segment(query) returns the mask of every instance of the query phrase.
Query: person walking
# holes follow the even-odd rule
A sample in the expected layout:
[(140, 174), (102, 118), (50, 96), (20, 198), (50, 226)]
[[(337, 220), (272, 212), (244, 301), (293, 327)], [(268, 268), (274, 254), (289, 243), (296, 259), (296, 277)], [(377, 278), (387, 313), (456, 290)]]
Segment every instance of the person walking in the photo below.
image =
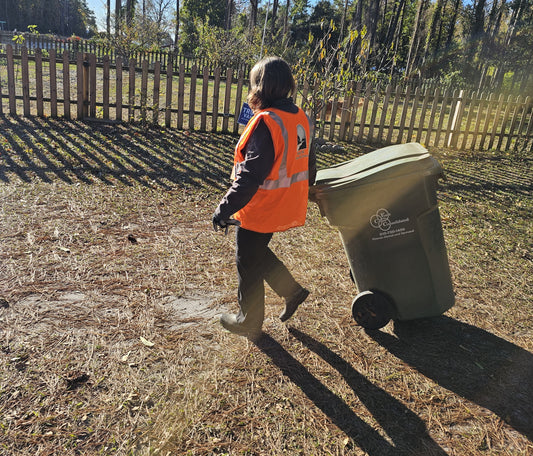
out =
[(316, 161), (314, 152), (311, 146), (313, 125), (302, 109), (292, 102), (297, 90), (290, 66), (280, 57), (268, 57), (259, 61), (252, 69), (250, 75), (250, 91), (247, 100), (254, 114), (243, 131), (234, 151), (233, 183), (215, 210), (212, 221), (215, 231), (227, 228), (229, 224), (236, 224), (236, 262), (238, 277), (238, 298), (239, 310), (237, 314), (223, 313), (220, 319), (222, 326), (233, 333), (248, 336), (257, 336), (261, 331), (264, 318), (264, 281), (283, 299), (286, 306), (280, 316), (281, 321), (288, 320), (309, 295), (309, 291), (297, 282), (283, 263), (268, 246), (273, 234), (304, 225), (306, 216), (309, 186), (314, 183), (316, 176)]

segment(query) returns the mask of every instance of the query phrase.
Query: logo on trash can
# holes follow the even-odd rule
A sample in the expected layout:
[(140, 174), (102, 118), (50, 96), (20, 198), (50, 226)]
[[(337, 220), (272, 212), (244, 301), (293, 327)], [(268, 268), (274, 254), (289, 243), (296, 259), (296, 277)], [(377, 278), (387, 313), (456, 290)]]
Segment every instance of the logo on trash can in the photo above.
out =
[(393, 238), (406, 235), (413, 234), (415, 231), (409, 216), (397, 217), (397, 213), (393, 218), (389, 211), (384, 208), (379, 208), (375, 214), (370, 217), (370, 225), (377, 230), (379, 230), (378, 235), (373, 236), (371, 239), (375, 241)]
[(391, 227), (391, 223), (390, 218), (391, 215), (387, 209), (381, 208), (370, 219), (370, 223), (372, 227), (379, 229), (383, 232), (389, 231)]

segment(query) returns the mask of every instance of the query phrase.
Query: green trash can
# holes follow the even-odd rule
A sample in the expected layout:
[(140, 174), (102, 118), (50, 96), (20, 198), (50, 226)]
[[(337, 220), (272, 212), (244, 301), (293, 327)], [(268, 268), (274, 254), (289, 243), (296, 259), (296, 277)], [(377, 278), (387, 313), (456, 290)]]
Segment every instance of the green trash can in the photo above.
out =
[(315, 185), (310, 190), (310, 198), (318, 204), (322, 215), (326, 217), (330, 224), (338, 228), (349, 262), (351, 275), (357, 286), (359, 293), (352, 302), (352, 313), (355, 320), (366, 329), (379, 329), (392, 319), (407, 320), (440, 315), (454, 305), (454, 294), (436, 195), (438, 180), (444, 176), (440, 165), (423, 146), (417, 143), (407, 143), (383, 148), (346, 162), (318, 171)]

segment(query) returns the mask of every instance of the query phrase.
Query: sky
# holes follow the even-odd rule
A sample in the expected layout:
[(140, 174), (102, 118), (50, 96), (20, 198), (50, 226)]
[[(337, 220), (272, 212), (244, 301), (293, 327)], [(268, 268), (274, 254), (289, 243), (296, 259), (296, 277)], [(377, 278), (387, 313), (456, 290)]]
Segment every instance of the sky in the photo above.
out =
[(86, 5), (87, 3), (88, 8), (94, 12), (96, 18), (96, 22), (99, 30), (101, 29), (105, 29), (106, 7), (106, 0), (86, 0)]

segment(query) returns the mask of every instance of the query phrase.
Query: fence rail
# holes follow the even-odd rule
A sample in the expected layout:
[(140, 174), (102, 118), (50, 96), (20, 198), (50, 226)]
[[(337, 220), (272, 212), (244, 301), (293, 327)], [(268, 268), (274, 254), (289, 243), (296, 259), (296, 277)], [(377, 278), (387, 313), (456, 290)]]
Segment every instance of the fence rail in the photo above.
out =
[[(75, 60), (67, 49), (60, 55), (52, 48), (45, 56), (39, 48), (31, 55), (24, 46), (19, 56), (14, 54), (12, 45), (7, 45), (5, 54), (0, 54), (0, 114), (48, 116), (83, 119), (100, 119), (104, 121), (138, 121), (183, 129), (238, 133), (240, 127), (238, 121), (247, 82), (244, 70), (201, 67), (194, 65), (188, 70), (183, 62), (176, 73), (170, 61), (165, 68), (158, 61), (151, 65), (146, 59), (139, 62), (135, 59), (124, 60), (119, 56), (114, 63), (107, 55), (99, 63), (95, 54), (76, 53)], [(316, 136), (332, 141), (354, 141), (381, 145), (417, 141), (429, 146), (474, 150), (508, 150), (516, 144), (530, 142), (533, 134), (533, 97), (499, 95), (473, 91), (447, 90), (388, 85), (384, 87), (360, 83), (348, 86), (344, 92), (324, 105), (316, 119)], [(307, 105), (312, 88), (303, 84), (296, 101), (303, 106)]]

